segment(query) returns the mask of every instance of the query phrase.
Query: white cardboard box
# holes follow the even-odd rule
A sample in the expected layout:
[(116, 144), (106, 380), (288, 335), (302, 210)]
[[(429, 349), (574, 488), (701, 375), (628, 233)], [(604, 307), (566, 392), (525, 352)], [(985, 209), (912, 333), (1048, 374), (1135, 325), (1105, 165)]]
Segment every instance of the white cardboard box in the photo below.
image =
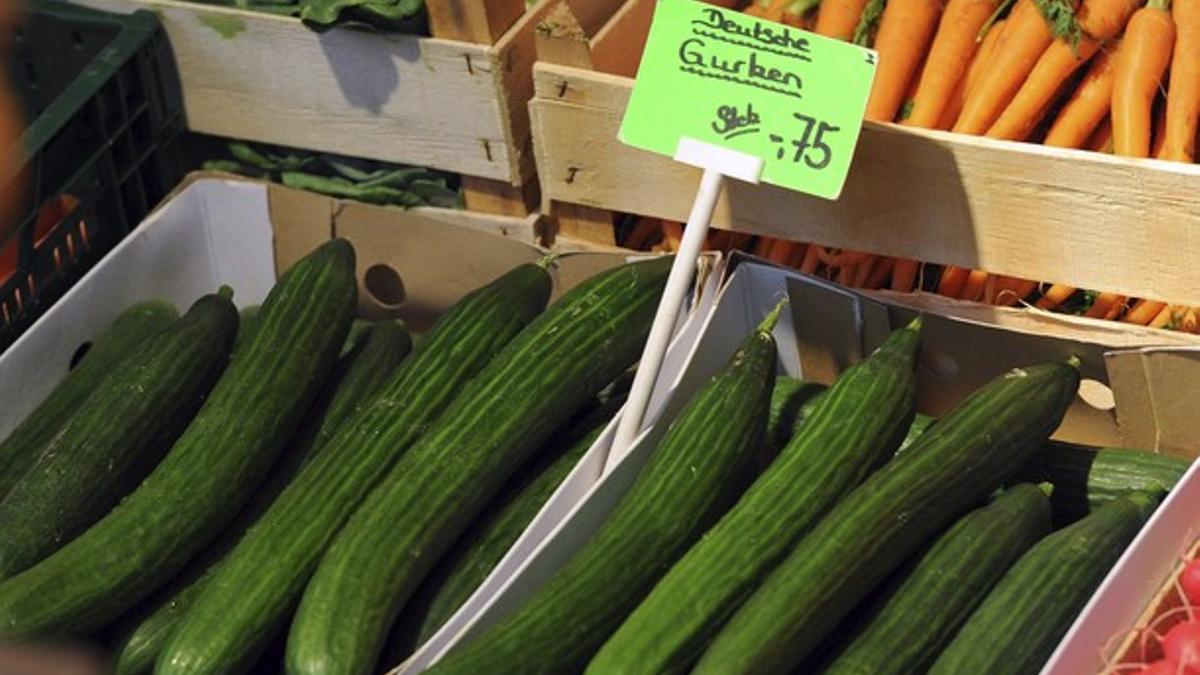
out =
[[(75, 351), (133, 302), (153, 298), (167, 299), (183, 310), (202, 295), (226, 284), (232, 287), (237, 306), (261, 303), (273, 286), (278, 271), (330, 236), (346, 236), (356, 247), (361, 292), (365, 268), (385, 263), (402, 277), (406, 301), (387, 307), (360, 297), (360, 308), (393, 314), (416, 324), (426, 323), (464, 293), (518, 264), (544, 257), (545, 250), (481, 230), (471, 215), (432, 209), (408, 211), (347, 202), (254, 181), (193, 177), (107, 256), (0, 357), (0, 438), (8, 434), (65, 375)], [(429, 650), (434, 649), (473, 615), (601, 476), (613, 424), (600, 442), (590, 449), (482, 586), (430, 641)], [(627, 261), (624, 253), (571, 253), (560, 258), (555, 269), (555, 296), (598, 271)], [(677, 371), (700, 327), (694, 317), (683, 314), (662, 371), (665, 376)], [(704, 305), (714, 290), (720, 275), (700, 274), (690, 303)], [(645, 423), (650, 426), (667, 396), (667, 387), (658, 386), (651, 401)], [(720, 259), (705, 255), (701, 269), (710, 270)]]
[[(866, 356), (886, 338), (892, 328), (905, 324), (917, 311), (889, 296), (866, 296), (818, 279), (735, 255), (723, 272), (725, 279), (717, 294), (698, 305), (690, 321), (700, 324), (697, 338), (675, 373), (663, 373), (671, 391), (655, 427), (643, 434), (624, 457), (611, 456), (604, 473), (531, 551), (461, 629), (434, 654), (423, 654), (401, 666), (398, 673), (417, 673), (446, 654), (455, 645), (475, 636), (526, 600), (579, 550), (621, 499), (680, 409), (726, 363), (742, 340), (780, 299), (788, 297), (790, 310), (781, 317), (773, 333), (778, 343), (780, 373), (826, 383), (847, 366)], [(983, 316), (974, 306), (918, 300), (926, 312), (922, 357), (918, 370), (922, 412), (941, 414), (969, 391), (1016, 366), (1079, 355), (1084, 375), (1102, 389), (1114, 386), (1118, 394), (1168, 386), (1155, 380), (1153, 367), (1138, 375), (1123, 365), (1171, 355), (1174, 365), (1195, 375), (1198, 355), (1190, 338), (1120, 330), (1087, 320), (1033, 320), (990, 308), (991, 316)], [(1117, 422), (1123, 401), (1097, 406), (1081, 398), (1076, 401), (1057, 436), (1069, 440), (1116, 444), (1121, 440)], [(1180, 500), (1200, 491), (1179, 489)], [(608, 432), (597, 442), (604, 447), (612, 441)], [(1053, 675), (1080, 675), (1080, 671), (1062, 671)], [(1164, 420), (1176, 425), (1179, 419), (1168, 414)], [(1152, 347), (1166, 339), (1170, 347)]]

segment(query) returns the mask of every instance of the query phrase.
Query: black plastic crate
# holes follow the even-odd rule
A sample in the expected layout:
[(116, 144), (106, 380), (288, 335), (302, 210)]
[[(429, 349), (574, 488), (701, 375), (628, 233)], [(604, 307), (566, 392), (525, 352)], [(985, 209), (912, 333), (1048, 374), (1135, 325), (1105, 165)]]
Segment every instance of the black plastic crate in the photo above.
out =
[(123, 16), (79, 7), (55, 0), (24, 0), (25, 14), (4, 63), (30, 122), (15, 148), (0, 151), (22, 152), (27, 196), (15, 234), (0, 242), (0, 352), (7, 348), (90, 268), (127, 235), (182, 178), (182, 169), (176, 144), (183, 129), (183, 107), (178, 75), (167, 40), (155, 14), (146, 10)]

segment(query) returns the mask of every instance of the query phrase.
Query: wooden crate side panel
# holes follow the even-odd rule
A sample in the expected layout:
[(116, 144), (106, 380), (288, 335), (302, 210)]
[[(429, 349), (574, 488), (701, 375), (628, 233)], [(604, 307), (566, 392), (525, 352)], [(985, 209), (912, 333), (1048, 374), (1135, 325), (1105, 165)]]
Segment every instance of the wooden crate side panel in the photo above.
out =
[(498, 95), (495, 74), (487, 47), (459, 42), (339, 28), (318, 34), (307, 29), (296, 19), (234, 9), (167, 0), (82, 0), (83, 4), (118, 12), (147, 7), (159, 13), (172, 45), (182, 81), (187, 122), (192, 131), (399, 163), (410, 163), (477, 176), (512, 181), (512, 154), (507, 143), (503, 101)]
[[(1200, 286), (1195, 283), (1195, 261), (1200, 252), (1200, 167), (1120, 158), (931, 132), (915, 133), (888, 125), (867, 124), (843, 198), (833, 203), (774, 187), (731, 182), (718, 209), (716, 223), (719, 227), (944, 263), (983, 268), (999, 273), (1200, 305)], [(679, 220), (687, 219), (700, 172), (664, 157), (624, 146), (615, 138), (631, 87), (630, 80), (540, 63), (536, 71), (539, 161), (545, 199)]]
[(628, 0), (604, 27), (591, 40), (592, 63), (595, 70), (628, 77), (635, 77), (648, 35), (649, 27), (654, 14), (655, 0)]

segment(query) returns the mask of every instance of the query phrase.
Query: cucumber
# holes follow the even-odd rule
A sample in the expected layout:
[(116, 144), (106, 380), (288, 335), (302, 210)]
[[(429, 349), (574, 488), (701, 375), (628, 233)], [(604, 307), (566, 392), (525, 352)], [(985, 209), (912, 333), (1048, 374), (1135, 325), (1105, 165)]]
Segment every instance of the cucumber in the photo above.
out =
[(696, 665), (696, 674), (772, 673), (785, 671), (800, 664), (837, 623), (895, 569), (934, 535), (1006, 482), (1056, 428), (1077, 391), (1079, 380), (1076, 359), (1066, 363), (1052, 363), (1017, 369), (985, 385), (930, 428), (906, 451), (845, 496), (797, 545), (731, 618)]
[(476, 638), (459, 646), (428, 671), (429, 675), (578, 672), (664, 572), (690, 547), (726, 508), (749, 477), (753, 454), (762, 441), (777, 359), (776, 346), (771, 334), (778, 308), (745, 340), (724, 370), (696, 394), (671, 425), (630, 488), (586, 544), (526, 602)]
[(290, 630), (287, 653), (287, 670), (297, 675), (364, 672), (374, 667), (390, 625), (424, 576), (510, 476), (558, 428), (640, 357), (672, 260), (668, 257), (625, 265), (592, 277), (568, 293), (512, 342), (463, 391), (443, 415), (360, 506), (324, 556), (305, 593)]
[(411, 627), (416, 636), (409, 641), (414, 648), (424, 643), (445, 623), (489, 575), (583, 455), (594, 443), (623, 403), (623, 398), (612, 398), (556, 434), (556, 438), (525, 467), (484, 510), (482, 514), (460, 538), (451, 551), (442, 559), (406, 608), (398, 625)]
[(989, 504), (967, 514), (936, 541), (857, 632), (830, 665), (821, 671), (825, 675), (903, 675), (925, 671), (988, 593), (1021, 555), (1050, 531), (1051, 504), (1042, 488), (1027, 482), (1009, 488)]
[(161, 332), (140, 342), (135, 352), (115, 366), (38, 453), (38, 459), (0, 502), (0, 579), (7, 578), (53, 553), (103, 516), (147, 475), (186, 427), (225, 366), (237, 328), (237, 314), (227, 297), (209, 294), (195, 303), (189, 311)]
[(588, 666), (588, 673), (648, 673), (683, 672), (693, 664), (715, 632), (764, 577), (808, 530), (846, 493), (892, 456), (913, 419), (916, 402), (916, 360), (920, 338), (919, 320), (895, 332), (871, 356), (845, 371), (822, 397), (820, 403), (777, 458), (715, 526), (661, 580), (607, 642)]
[(551, 292), (551, 277), (541, 265), (523, 265), (464, 298), (443, 316), (386, 383), (374, 401), (343, 427), (314, 460), (304, 467), (230, 553), (160, 654), (156, 669), (160, 673), (226, 673), (246, 667), (288, 619), (323, 551), (356, 507), (389, 468), (427, 428), (466, 383), (545, 306)]
[(79, 362), (50, 393), (45, 400), (0, 443), (0, 497), (4, 496), (36, 460), (40, 449), (63, 425), (78, 406), (94, 389), (120, 360), (133, 352), (138, 343), (167, 326), (178, 317), (176, 307), (163, 301), (152, 300), (134, 304), (123, 312), (98, 336)]
[(1039, 671), (1101, 582), (1152, 513), (1161, 498), (1162, 491), (1149, 493), (1135, 492), (1112, 500), (1085, 518), (1044, 538), (1019, 559), (967, 621), (929, 670), (930, 675), (944, 675), (962, 673), (987, 673), (991, 675), (1034, 673)]
[(281, 452), (330, 369), (350, 323), (356, 300), (353, 248), (345, 240), (334, 239), (294, 265), (283, 276), (264, 302), (258, 325), (244, 349), (236, 353), (195, 418), (156, 469), (109, 514), (69, 544), (31, 568), (0, 583), (0, 636), (14, 638), (93, 630), (109, 623), (171, 578), (236, 516)]
[(411, 348), (411, 337), (401, 325), (381, 322), (362, 334), (354, 348), (339, 359), (286, 453), (274, 466), (267, 480), (239, 515), (236, 521), (200, 554), (191, 560), (181, 573), (166, 586), (158, 591), (122, 622), (116, 632), (119, 637), (115, 651), (115, 670), (117, 675), (132, 675), (150, 672), (161, 649), (212, 574), (220, 560), (269, 506), (303, 463), (309, 462), (348, 418), (369, 403)]
[(1138, 450), (1111, 448), (1096, 449), (1067, 443), (1051, 442), (1034, 454), (1017, 475), (1022, 480), (1051, 482), (1056, 487), (1051, 497), (1056, 523), (1067, 524), (1080, 518), (1106, 503), (1130, 491), (1145, 491), (1157, 488), (1171, 490), (1191, 465), (1187, 460)]

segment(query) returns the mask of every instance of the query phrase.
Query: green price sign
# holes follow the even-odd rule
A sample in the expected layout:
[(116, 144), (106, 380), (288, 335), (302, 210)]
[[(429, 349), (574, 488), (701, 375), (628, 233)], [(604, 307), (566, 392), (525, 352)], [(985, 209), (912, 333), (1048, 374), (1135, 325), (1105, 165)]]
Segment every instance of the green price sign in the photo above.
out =
[(871, 50), (693, 0), (658, 0), (649, 37), (619, 136), (625, 144), (673, 156), (681, 138), (686, 137), (761, 158), (765, 162), (760, 180), (829, 199), (838, 198), (848, 173), (876, 67), (877, 55)]

